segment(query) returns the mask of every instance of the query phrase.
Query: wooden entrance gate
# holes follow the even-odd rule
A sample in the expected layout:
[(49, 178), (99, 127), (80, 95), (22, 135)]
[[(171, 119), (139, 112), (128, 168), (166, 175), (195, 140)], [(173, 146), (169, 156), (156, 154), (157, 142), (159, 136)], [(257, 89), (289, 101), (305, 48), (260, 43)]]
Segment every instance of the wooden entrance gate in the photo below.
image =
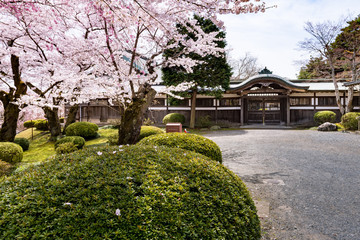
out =
[(260, 99), (248, 99), (247, 104), (247, 120), (248, 124), (280, 124), (281, 120), (281, 104), (280, 99), (267, 99), (264, 98)]

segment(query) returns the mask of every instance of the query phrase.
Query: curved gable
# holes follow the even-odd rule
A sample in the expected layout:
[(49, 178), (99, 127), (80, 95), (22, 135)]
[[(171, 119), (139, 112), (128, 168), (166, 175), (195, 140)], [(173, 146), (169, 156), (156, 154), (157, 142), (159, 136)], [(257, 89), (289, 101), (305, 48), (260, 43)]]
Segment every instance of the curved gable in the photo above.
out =
[(261, 74), (250, 78), (247, 80), (239, 84), (231, 86), (231, 88), (227, 91), (230, 93), (239, 93), (247, 91), (268, 92), (283, 92), (287, 91), (304, 92), (310, 87), (306, 86), (301, 86), (293, 83), (286, 79), (276, 75), (270, 74)]

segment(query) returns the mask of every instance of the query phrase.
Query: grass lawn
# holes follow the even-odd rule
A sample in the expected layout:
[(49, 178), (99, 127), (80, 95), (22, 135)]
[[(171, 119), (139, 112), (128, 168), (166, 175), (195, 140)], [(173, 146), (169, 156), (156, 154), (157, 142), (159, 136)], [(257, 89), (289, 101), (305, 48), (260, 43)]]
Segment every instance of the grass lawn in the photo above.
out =
[[(45, 161), (48, 158), (56, 154), (54, 147), (54, 142), (48, 142), (50, 134), (49, 132), (40, 131), (35, 129), (28, 129), (23, 131), (16, 135), (17, 138), (27, 138), (30, 142), (30, 146), (28, 150), (24, 152), (23, 159), (19, 168), (20, 171), (26, 168), (27, 166)], [(96, 145), (105, 145), (107, 141), (107, 136), (117, 132), (117, 129), (99, 129), (100, 137), (95, 139), (90, 140), (86, 142), (85, 147)]]

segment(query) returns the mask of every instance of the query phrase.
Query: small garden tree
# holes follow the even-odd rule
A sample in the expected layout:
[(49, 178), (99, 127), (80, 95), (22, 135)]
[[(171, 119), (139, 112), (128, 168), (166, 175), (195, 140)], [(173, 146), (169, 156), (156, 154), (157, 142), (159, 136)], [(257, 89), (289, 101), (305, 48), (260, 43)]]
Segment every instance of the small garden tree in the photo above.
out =
[[(175, 56), (185, 56), (200, 63), (194, 67), (192, 72), (187, 72), (183, 66), (171, 66), (163, 68), (163, 80), (166, 85), (177, 85), (184, 82), (194, 83), (193, 87), (190, 89), (191, 101), (190, 129), (195, 127), (196, 103), (196, 97), (198, 93), (206, 94), (210, 95), (221, 96), (222, 90), (227, 89), (229, 86), (231, 74), (231, 69), (226, 60), (225, 51), (217, 52), (212, 54), (202, 55), (197, 52), (193, 53), (187, 53), (183, 51), (184, 47), (181, 43), (173, 48), (166, 51), (164, 57), (169, 58)], [(196, 25), (196, 29), (202, 29), (205, 33), (214, 35), (215, 37), (212, 42), (217, 48), (224, 49), (226, 45), (225, 39), (225, 32), (222, 31), (210, 20), (195, 15)], [(178, 25), (179, 31), (183, 34), (187, 34), (187, 38), (196, 41), (198, 40), (197, 33), (187, 30), (192, 27), (180, 25)]]

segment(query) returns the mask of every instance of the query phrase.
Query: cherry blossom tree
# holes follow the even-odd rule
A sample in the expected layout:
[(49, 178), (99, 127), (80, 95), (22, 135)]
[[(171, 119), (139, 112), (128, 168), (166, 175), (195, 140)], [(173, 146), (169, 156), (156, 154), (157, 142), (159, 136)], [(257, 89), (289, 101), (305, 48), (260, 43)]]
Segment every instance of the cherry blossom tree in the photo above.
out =
[[(128, 1), (102, 0), (94, 2), (83, 1), (83, 5), (74, 6), (76, 14), (72, 26), (84, 37), (76, 43), (81, 47), (82, 51), (75, 55), (80, 62), (91, 67), (92, 74), (96, 75), (97, 79), (101, 84), (105, 95), (112, 99), (116, 99), (121, 106), (121, 123), (119, 129), (119, 144), (135, 143), (139, 135), (144, 113), (155, 97), (156, 92), (152, 89), (151, 84), (158, 78), (157, 69), (168, 66), (182, 66), (186, 71), (191, 72), (194, 66), (201, 63), (186, 56), (192, 52), (202, 56), (209, 55), (220, 55), (224, 50), (216, 46), (214, 39), (218, 33), (216, 32), (206, 34), (193, 18), (194, 14), (210, 19), (221, 28), (222, 24), (217, 18), (217, 14), (225, 14), (232, 13), (236, 14), (263, 11), (265, 6), (259, 3), (255, 6), (255, 1), (188, 0), (184, 1), (173, 0), (151, 1), (142, 0)], [(185, 48), (172, 58), (164, 58), (163, 53), (168, 49), (174, 48), (180, 44)], [(196, 34), (196, 40), (187, 38), (185, 34), (178, 33), (177, 24), (188, 26), (188, 31)]]
[[(10, 136), (0, 140), (12, 140), (15, 132), (14, 128), (9, 129), (5, 123), (18, 118), (19, 107), (23, 104), (36, 104), (43, 108), (48, 119), (53, 119), (57, 125), (56, 108), (62, 100), (72, 100), (76, 103), (101, 96), (108, 97), (110, 101), (115, 100), (121, 110), (121, 123), (119, 129), (119, 144), (135, 143), (138, 138), (144, 114), (155, 96), (155, 92), (150, 85), (157, 79), (158, 68), (169, 66), (182, 66), (189, 72), (200, 62), (186, 57), (191, 52), (201, 55), (217, 55), (224, 51), (213, 43), (217, 32), (205, 34), (192, 17), (195, 14), (212, 20), (218, 27), (222, 27), (222, 22), (218, 21), (217, 14), (239, 14), (264, 11), (266, 6), (258, 0), (151, 0), (100, 0), (96, 1), (79, 0), (75, 3), (67, 0), (36, 0), (14, 1), (5, 0), (0, 2), (0, 39), (1, 83), (1, 97), (5, 110), (5, 119), (1, 131), (10, 131)], [(184, 47), (183, 52), (171, 58), (163, 58), (162, 53), (180, 44)], [(176, 23), (188, 27), (188, 31), (196, 33), (196, 40), (190, 39), (177, 31)], [(60, 132), (55, 128), (53, 136)], [(27, 94), (30, 88), (34, 94)], [(8, 106), (13, 108), (7, 111)], [(55, 109), (55, 114), (50, 112)]]

